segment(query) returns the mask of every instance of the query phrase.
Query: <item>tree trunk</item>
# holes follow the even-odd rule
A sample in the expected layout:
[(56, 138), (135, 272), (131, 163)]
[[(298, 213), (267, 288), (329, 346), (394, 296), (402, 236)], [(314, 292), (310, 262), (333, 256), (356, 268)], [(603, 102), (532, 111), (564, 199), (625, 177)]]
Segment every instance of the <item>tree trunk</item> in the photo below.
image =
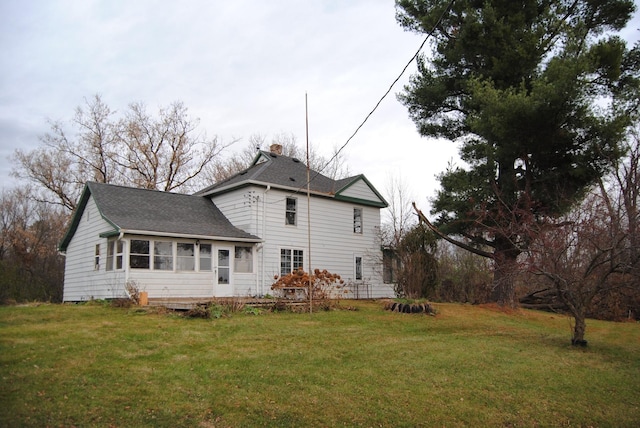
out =
[(573, 313), (575, 323), (574, 327), (573, 336), (571, 341), (573, 346), (587, 346), (587, 342), (584, 338), (586, 329), (586, 317), (582, 311), (578, 311)]
[(517, 304), (515, 296), (515, 275), (517, 272), (517, 258), (520, 252), (511, 245), (508, 244), (501, 247), (500, 245), (496, 246), (494, 254), (494, 271), (493, 288), (491, 297), (493, 301), (504, 307), (515, 308)]

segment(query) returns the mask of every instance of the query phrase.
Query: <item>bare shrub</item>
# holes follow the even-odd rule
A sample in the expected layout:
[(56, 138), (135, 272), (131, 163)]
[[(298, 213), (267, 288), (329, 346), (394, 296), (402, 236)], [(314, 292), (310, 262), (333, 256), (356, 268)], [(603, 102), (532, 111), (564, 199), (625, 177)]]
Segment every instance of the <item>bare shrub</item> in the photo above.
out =
[(139, 306), (140, 300), (140, 291), (141, 293), (139, 282), (134, 280), (128, 280), (125, 284), (125, 289), (132, 303)]
[[(314, 301), (322, 301), (337, 298), (349, 292), (346, 288), (345, 284), (340, 275), (331, 273), (326, 270), (315, 269), (312, 276), (301, 268), (289, 274), (279, 277), (275, 276), (276, 282), (271, 286), (271, 290), (278, 291), (283, 294), (290, 290), (301, 291), (306, 301), (310, 298)], [(308, 295), (311, 290), (311, 296)]]

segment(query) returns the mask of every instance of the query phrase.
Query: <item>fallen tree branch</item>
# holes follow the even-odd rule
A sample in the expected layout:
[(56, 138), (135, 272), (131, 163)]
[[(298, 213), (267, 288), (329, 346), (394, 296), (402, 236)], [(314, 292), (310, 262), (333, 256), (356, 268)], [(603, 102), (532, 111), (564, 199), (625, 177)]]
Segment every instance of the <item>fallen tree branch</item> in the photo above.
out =
[(494, 258), (494, 254), (489, 252), (484, 251), (476, 248), (463, 242), (454, 239), (442, 232), (430, 222), (422, 212), (422, 211), (418, 209), (414, 201), (412, 204), (420, 220), (424, 222), (430, 230), (434, 232), (438, 236), (443, 239), (461, 248), (471, 252), (480, 256), (492, 259)]

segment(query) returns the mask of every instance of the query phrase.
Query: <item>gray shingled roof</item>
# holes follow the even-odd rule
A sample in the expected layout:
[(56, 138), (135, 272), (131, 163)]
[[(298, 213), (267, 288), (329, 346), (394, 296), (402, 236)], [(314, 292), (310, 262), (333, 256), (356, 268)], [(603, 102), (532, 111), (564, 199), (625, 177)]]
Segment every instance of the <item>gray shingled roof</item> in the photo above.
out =
[(114, 226), (114, 232), (129, 232), (136, 231), (145, 233), (226, 238), (233, 240), (253, 241), (257, 242), (261, 239), (232, 225), (210, 199), (200, 196), (188, 195), (90, 182), (86, 186), (69, 230), (60, 245), (61, 250), (65, 250), (78, 225), (89, 197), (93, 197), (103, 218)]
[[(306, 164), (298, 159), (261, 150), (253, 165), (247, 169), (227, 179), (217, 183), (196, 193), (200, 195), (206, 195), (225, 188), (232, 188), (245, 183), (263, 183), (288, 188), (299, 189), (306, 192), (307, 175)], [(360, 176), (351, 177), (337, 181), (314, 171), (310, 171), (310, 191), (329, 195), (333, 195), (343, 187), (359, 178)], [(261, 158), (267, 162), (256, 163)]]

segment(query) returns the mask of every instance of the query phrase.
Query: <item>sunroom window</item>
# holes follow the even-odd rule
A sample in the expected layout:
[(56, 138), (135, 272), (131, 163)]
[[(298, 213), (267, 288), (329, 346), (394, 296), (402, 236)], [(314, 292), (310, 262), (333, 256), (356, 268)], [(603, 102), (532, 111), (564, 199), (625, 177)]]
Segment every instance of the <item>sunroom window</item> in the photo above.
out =
[(164, 241), (154, 241), (154, 270), (173, 270), (173, 243)]
[(199, 244), (199, 271), (212, 271), (212, 244)]
[(240, 273), (249, 273), (253, 272), (253, 252), (251, 246), (236, 246), (235, 248), (234, 267), (234, 271)]
[(194, 243), (177, 243), (177, 270), (184, 271), (195, 271), (195, 247)]
[(150, 242), (147, 240), (130, 240), (130, 267), (137, 269), (150, 269)]

